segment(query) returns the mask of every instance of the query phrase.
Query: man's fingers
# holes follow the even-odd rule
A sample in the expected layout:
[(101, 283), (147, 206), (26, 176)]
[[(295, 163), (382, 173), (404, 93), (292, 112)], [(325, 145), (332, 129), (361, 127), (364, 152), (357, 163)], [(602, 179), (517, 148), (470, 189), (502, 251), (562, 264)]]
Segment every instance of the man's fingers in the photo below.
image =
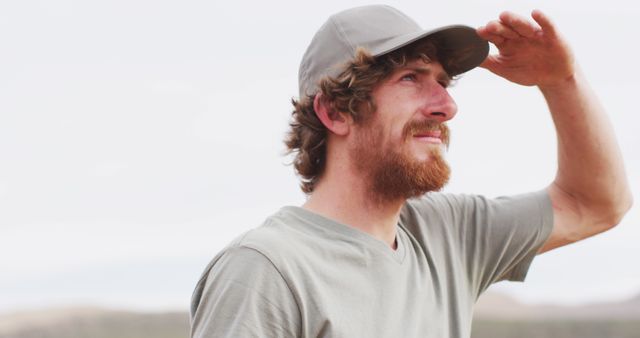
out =
[(501, 13), (499, 17), (502, 23), (512, 29), (520, 35), (528, 38), (532, 38), (539, 29), (537, 26), (525, 18), (516, 14), (506, 11)]
[(506, 40), (502, 36), (489, 32), (486, 26), (482, 26), (484, 27), (479, 27), (476, 31), (478, 35), (482, 38), (491, 42), (492, 43), (497, 46), (503, 43)]
[(520, 37), (520, 35), (512, 29), (499, 21), (490, 21), (486, 26), (486, 28), (489, 33), (501, 36), (506, 39), (515, 39)]
[(554, 25), (548, 16), (541, 11), (536, 9), (536, 10), (532, 11), (531, 15), (532, 17), (540, 26), (545, 35), (551, 37), (555, 37), (556, 35), (556, 30)]

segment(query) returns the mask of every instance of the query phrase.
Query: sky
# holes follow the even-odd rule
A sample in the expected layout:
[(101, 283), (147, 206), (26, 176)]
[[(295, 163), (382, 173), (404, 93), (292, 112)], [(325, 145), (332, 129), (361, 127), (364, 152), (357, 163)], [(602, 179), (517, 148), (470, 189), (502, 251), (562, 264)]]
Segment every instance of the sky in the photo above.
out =
[[(290, 100), (297, 95), (297, 71), (300, 58), (312, 36), (331, 13), (372, 2), (362, 1), (122, 1), (25, 1), (0, 1), (0, 312), (54, 306), (93, 305), (142, 310), (187, 309), (194, 285), (208, 261), (231, 240), (257, 225), (284, 205), (301, 205), (305, 198), (282, 144), (291, 112)], [(542, 189), (552, 181), (556, 167), (555, 133), (544, 101), (536, 88), (514, 85), (480, 68), (464, 75), (450, 91), (459, 108), (456, 118), (449, 123), (453, 136), (447, 157), (453, 170), (446, 192), (479, 194), (494, 197)], [(398, 1), (386, 2), (412, 16), (424, 28), (460, 23), (476, 27), (496, 18), (503, 9), (526, 15), (535, 7), (547, 12), (570, 43), (582, 69), (609, 114), (621, 147), (633, 193), (640, 200), (640, 119), (637, 110), (640, 47), (635, 43), (640, 29), (628, 23), (640, 18), (640, 7), (632, 1), (582, 2), (579, 7), (563, 1), (487, 1), (432, 2)], [(636, 268), (640, 250), (640, 209), (637, 202), (618, 227), (604, 234), (539, 256), (534, 262), (525, 283), (499, 283), (491, 288), (526, 302), (572, 304), (625, 299), (640, 293), (640, 269)]]

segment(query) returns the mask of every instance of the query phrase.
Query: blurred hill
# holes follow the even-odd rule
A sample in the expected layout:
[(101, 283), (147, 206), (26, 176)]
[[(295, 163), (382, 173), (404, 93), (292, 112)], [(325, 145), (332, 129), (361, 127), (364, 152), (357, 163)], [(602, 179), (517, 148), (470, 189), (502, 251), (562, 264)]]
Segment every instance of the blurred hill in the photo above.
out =
[[(481, 297), (476, 307), (472, 338), (505, 338), (509, 337), (528, 338), (567, 338), (571, 337), (600, 338), (640, 338), (640, 295), (626, 301), (611, 303), (597, 303), (578, 306), (534, 305), (522, 304), (507, 296), (495, 293), (487, 293)], [(77, 307), (8, 313), (0, 314), (0, 338), (169, 338), (185, 338), (189, 336), (189, 321), (187, 312), (153, 313), (143, 313), (109, 310), (92, 307)]]
[(520, 303), (504, 294), (488, 292), (481, 296), (476, 305), (475, 310), (475, 319), (498, 320), (551, 320), (556, 318), (578, 320), (633, 320), (640, 321), (640, 295), (621, 302), (612, 302), (594, 303), (575, 306), (571, 306), (547, 305), (543, 304), (537, 305), (529, 305)]
[(53, 309), (0, 314), (0, 338), (147, 338), (178, 338), (189, 337), (189, 321), (187, 312), (155, 313), (142, 313), (108, 310), (97, 308), (80, 307), (74, 308)]
[(481, 297), (476, 305), (471, 338), (572, 338), (576, 337), (589, 338), (640, 338), (640, 295), (621, 302), (597, 303), (574, 306), (542, 305), (528, 305), (520, 303), (509, 297), (496, 293), (487, 293)]

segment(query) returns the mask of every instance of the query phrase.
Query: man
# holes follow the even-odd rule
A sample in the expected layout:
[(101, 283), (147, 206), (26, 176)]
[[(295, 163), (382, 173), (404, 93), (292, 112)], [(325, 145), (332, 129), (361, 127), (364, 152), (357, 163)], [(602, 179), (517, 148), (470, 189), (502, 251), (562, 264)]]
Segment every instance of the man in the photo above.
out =
[[(386, 6), (366, 6), (343, 11), (331, 17), (315, 35), (300, 65), (300, 92), (286, 144), (296, 155), (294, 162), (309, 200), (301, 207), (285, 207), (267, 219), (264, 224), (240, 237), (217, 255), (205, 271), (194, 292), (191, 311), (193, 337), (469, 337), (474, 302), (489, 285), (499, 280), (523, 280), (534, 255), (604, 232), (619, 222), (632, 203), (618, 146), (606, 116), (577, 67), (569, 47), (546, 16), (537, 10), (532, 13), (535, 23), (511, 13), (503, 13), (499, 19), (477, 29), (454, 25), (425, 32), (403, 13)], [(492, 200), (479, 196), (436, 193), (446, 184), (450, 171), (442, 156), (449, 134), (445, 123), (456, 115), (456, 106), (446, 89), (451, 78), (479, 65), (514, 83), (538, 86), (548, 104), (558, 135), (558, 173), (545, 190)], [(500, 54), (488, 56), (487, 40), (497, 46)]]

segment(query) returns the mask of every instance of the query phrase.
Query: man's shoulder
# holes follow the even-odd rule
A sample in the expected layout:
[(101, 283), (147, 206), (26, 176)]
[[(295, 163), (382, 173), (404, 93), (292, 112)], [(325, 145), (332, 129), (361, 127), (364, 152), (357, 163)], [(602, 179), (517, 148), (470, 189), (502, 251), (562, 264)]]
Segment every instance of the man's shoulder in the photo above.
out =
[(549, 198), (546, 190), (525, 193), (491, 198), (482, 195), (470, 194), (460, 194), (433, 192), (419, 198), (408, 200), (401, 211), (401, 222), (413, 231), (416, 226), (427, 226), (431, 229), (441, 228), (447, 231), (453, 230), (452, 225), (466, 227), (472, 224), (484, 227), (494, 224), (512, 224), (518, 218), (536, 219), (541, 218), (549, 218), (550, 208)]
[(276, 282), (287, 275), (285, 270), (296, 264), (292, 261), (299, 259), (295, 249), (300, 245), (300, 236), (295, 230), (298, 226), (288, 221), (286, 215), (282, 215), (280, 211), (266, 218), (261, 225), (238, 236), (216, 254), (206, 267), (201, 276), (193, 293), (191, 313), (194, 314), (198, 307), (203, 294), (208, 285), (220, 285), (221, 281), (234, 281), (243, 285), (251, 285), (267, 281)]
[(300, 243), (305, 241), (305, 235), (308, 231), (303, 224), (292, 215), (289, 207), (285, 207), (280, 210), (266, 219), (263, 224), (247, 232), (237, 241), (236, 245), (243, 247), (250, 248), (259, 252), (268, 257), (284, 255), (293, 250), (293, 252)]
[(489, 199), (481, 195), (448, 193), (440, 192), (430, 192), (420, 197), (407, 200), (401, 211), (400, 218), (400, 223), (406, 230), (414, 235), (418, 239), (429, 236), (434, 237), (455, 237), (460, 227), (466, 226), (470, 221), (480, 213), (487, 209), (487, 206), (491, 203)]
[(509, 205), (528, 204), (536, 206), (543, 204), (549, 199), (546, 190), (529, 192), (513, 195), (500, 196), (495, 198), (490, 198), (483, 195), (473, 194), (462, 194), (435, 192), (428, 193), (418, 198), (407, 200), (403, 209), (403, 213), (420, 212), (442, 213), (443, 212), (456, 213), (470, 211), (484, 211), (495, 208), (504, 208), (509, 209)]
[(500, 196), (495, 198), (490, 198), (483, 195), (473, 194), (446, 193), (438, 192), (430, 192), (418, 198), (407, 200), (402, 210), (401, 215), (406, 218), (418, 217), (419, 218), (435, 218), (449, 220), (463, 218), (473, 214), (492, 214), (496, 212), (505, 213), (522, 214), (527, 208), (536, 210), (545, 208), (548, 203), (549, 198), (546, 190), (529, 192), (513, 195)]
[[(208, 264), (197, 283), (192, 295), (190, 312), (192, 325), (201, 329), (213, 330), (215, 325), (202, 324), (201, 322), (216, 322), (209, 314), (214, 311), (224, 317), (227, 309), (236, 309), (238, 305), (253, 307), (254, 311), (272, 313), (286, 308), (289, 313), (298, 314), (296, 302), (291, 298), (289, 286), (289, 265), (282, 263), (287, 261), (281, 257), (288, 257), (289, 262), (293, 256), (291, 246), (287, 244), (292, 240), (292, 236), (286, 225), (271, 216), (261, 225), (238, 236), (219, 252)], [(285, 307), (282, 302), (286, 300), (290, 306)], [(278, 304), (272, 300), (277, 298)]]
[(462, 193), (438, 192), (430, 192), (418, 197), (407, 200), (406, 205), (415, 207), (418, 206), (426, 206), (434, 208), (447, 208), (454, 207), (458, 205), (488, 198), (482, 195)]
[(463, 205), (475, 196), (469, 195), (435, 192), (430, 192), (420, 197), (407, 200), (400, 215), (405, 218), (444, 218), (450, 216), (462, 205)]
[(277, 212), (267, 217), (262, 224), (238, 236), (217, 254), (212, 261), (213, 265), (220, 259), (228, 260), (237, 255), (254, 255), (258, 254), (266, 258), (263, 262), (269, 262), (275, 266), (280, 267), (284, 261), (289, 262), (304, 254), (311, 242), (322, 239), (315, 235), (318, 231), (301, 219), (296, 218), (295, 207), (284, 207)]

